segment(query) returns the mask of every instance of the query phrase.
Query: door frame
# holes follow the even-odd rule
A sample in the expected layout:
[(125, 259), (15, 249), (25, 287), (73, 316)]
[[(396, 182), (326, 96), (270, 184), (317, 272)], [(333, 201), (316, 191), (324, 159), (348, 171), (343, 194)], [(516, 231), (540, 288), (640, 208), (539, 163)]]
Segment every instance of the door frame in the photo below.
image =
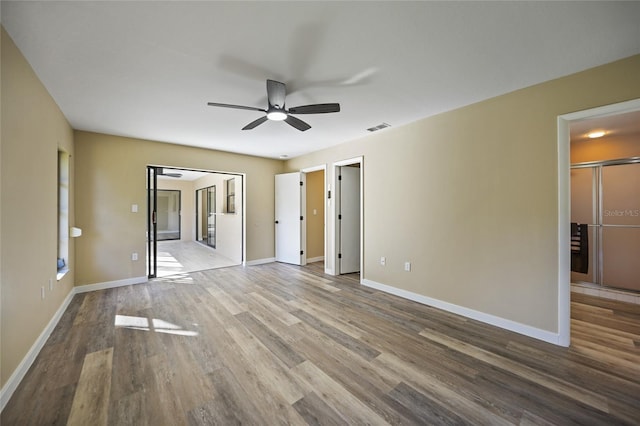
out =
[[(365, 276), (364, 261), (364, 171), (364, 157), (360, 156), (335, 162), (332, 163), (333, 182), (334, 194), (338, 187), (338, 168), (355, 164), (359, 164), (360, 174), (360, 282), (361, 284)], [(333, 249), (331, 271), (326, 273), (333, 275), (339, 275), (339, 270), (338, 266), (339, 244), (338, 209), (337, 202), (333, 201), (331, 205), (332, 228), (330, 245)], [(338, 198), (331, 196), (336, 200)]]
[(209, 244), (208, 222), (210, 213), (210, 203), (209, 190), (213, 187), (214, 199), (213, 213), (214, 221), (214, 232), (216, 232), (217, 220), (216, 215), (217, 202), (215, 197), (217, 197), (217, 190), (216, 185), (211, 185), (206, 187), (195, 189), (195, 229), (195, 240), (198, 242), (202, 241), (199, 238), (204, 231), (205, 230), (200, 229), (202, 226), (202, 220), (199, 202), (199, 192), (203, 190), (203, 198), (206, 197), (207, 227), (206, 239), (204, 244), (215, 249), (216, 247), (216, 237), (214, 233), (214, 245)]
[(158, 166), (146, 165), (147, 207), (147, 278), (156, 278), (157, 274), (157, 174)]
[(557, 135), (558, 207), (558, 281), (557, 285), (558, 291), (558, 327), (557, 344), (566, 347), (570, 346), (570, 297), (571, 291), (570, 268), (570, 155), (570, 124), (575, 121), (636, 111), (640, 110), (640, 99), (627, 101), (557, 116)]
[[(157, 176), (155, 172), (158, 169), (167, 169), (199, 172), (212, 174), (233, 175), (241, 178), (242, 197), (240, 201), (242, 214), (240, 235), (241, 243), (241, 254), (240, 265), (247, 266), (247, 257), (246, 228), (247, 214), (246, 210), (247, 202), (247, 174), (244, 172), (234, 172), (206, 169), (202, 169), (186, 166), (146, 164), (147, 173), (146, 177), (147, 183), (147, 219), (146, 223), (147, 239), (146, 243), (147, 247), (147, 272), (148, 278), (155, 278), (157, 274), (157, 244), (155, 232), (151, 240), (149, 230), (155, 228), (152, 223), (153, 218), (150, 212), (150, 202), (154, 202), (153, 210), (157, 210), (157, 203), (155, 203), (155, 192), (157, 189)], [(149, 184), (150, 177), (153, 185), (150, 189)], [(195, 234), (195, 227), (191, 234)], [(148, 170), (154, 170), (153, 174)], [(153, 198), (151, 195), (153, 190)]]

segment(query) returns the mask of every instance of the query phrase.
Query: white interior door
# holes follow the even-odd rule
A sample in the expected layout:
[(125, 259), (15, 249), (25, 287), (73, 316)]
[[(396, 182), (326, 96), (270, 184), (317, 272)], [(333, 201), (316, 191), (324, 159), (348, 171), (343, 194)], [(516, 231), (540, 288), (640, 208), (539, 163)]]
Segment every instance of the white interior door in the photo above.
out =
[(338, 218), (339, 234), (339, 273), (344, 274), (358, 272), (360, 271), (360, 262), (361, 258), (360, 247), (360, 167), (354, 167), (344, 166), (338, 168), (340, 177), (338, 181), (339, 189)]
[(280, 174), (275, 176), (275, 214), (276, 254), (276, 261), (300, 265), (306, 264), (305, 243), (306, 229), (305, 212), (306, 208), (305, 193), (305, 173), (293, 172), (295, 173)]

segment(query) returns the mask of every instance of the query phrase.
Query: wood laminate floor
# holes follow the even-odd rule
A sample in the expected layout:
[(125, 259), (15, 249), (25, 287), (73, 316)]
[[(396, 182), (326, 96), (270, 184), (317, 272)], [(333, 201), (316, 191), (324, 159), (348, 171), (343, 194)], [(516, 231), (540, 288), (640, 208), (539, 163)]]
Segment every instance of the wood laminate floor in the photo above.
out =
[(317, 265), (303, 268), (275, 263), (260, 266), (227, 268), (156, 280), (150, 283), (76, 295), (34, 363), (1, 415), (2, 425), (244, 425), (459, 424), (484, 425), (593, 425), (640, 424), (640, 307), (576, 294), (572, 301), (572, 347), (561, 348), (360, 286), (357, 276), (327, 277)]

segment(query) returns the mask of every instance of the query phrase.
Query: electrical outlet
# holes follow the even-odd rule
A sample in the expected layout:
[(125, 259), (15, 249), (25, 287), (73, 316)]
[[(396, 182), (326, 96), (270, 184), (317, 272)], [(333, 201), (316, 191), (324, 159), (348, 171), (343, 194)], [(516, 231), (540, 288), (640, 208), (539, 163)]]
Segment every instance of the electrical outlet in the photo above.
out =
[(381, 266), (385, 266), (386, 264), (386, 259), (384, 256), (380, 258), (380, 264)]
[(411, 263), (409, 262), (405, 262), (404, 266), (404, 270), (408, 272), (412, 271), (411, 270)]
[(132, 261), (137, 261), (138, 259), (138, 254), (139, 253), (136, 252), (132, 253), (131, 258)]

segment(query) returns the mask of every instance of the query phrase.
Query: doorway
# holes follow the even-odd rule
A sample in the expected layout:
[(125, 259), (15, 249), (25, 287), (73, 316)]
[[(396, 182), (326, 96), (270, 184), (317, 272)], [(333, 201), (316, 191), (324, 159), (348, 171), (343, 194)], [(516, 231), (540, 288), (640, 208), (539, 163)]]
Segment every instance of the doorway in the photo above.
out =
[[(179, 168), (175, 167), (147, 166), (147, 276), (153, 278), (243, 264), (245, 256), (245, 182), (243, 173), (227, 173)], [(166, 197), (162, 194), (180, 194), (179, 199)], [(171, 233), (171, 239), (163, 237)], [(175, 234), (176, 224), (179, 232)]]
[(563, 346), (570, 346), (571, 297), (571, 253), (570, 249), (571, 243), (571, 164), (577, 162), (571, 159), (570, 152), (571, 135), (570, 128), (586, 120), (609, 117), (636, 111), (640, 111), (640, 99), (620, 103), (562, 115), (558, 117), (558, 137), (557, 142), (558, 164), (558, 221), (557, 225), (558, 231), (557, 237), (558, 247), (558, 279), (557, 283), (558, 293), (558, 332), (556, 344)]
[(362, 157), (334, 163), (335, 191), (335, 255), (336, 274), (362, 273)]
[(180, 223), (181, 207), (181, 190), (171, 190), (157, 189), (157, 223), (158, 241), (173, 240), (179, 240), (181, 237), (181, 227)]

